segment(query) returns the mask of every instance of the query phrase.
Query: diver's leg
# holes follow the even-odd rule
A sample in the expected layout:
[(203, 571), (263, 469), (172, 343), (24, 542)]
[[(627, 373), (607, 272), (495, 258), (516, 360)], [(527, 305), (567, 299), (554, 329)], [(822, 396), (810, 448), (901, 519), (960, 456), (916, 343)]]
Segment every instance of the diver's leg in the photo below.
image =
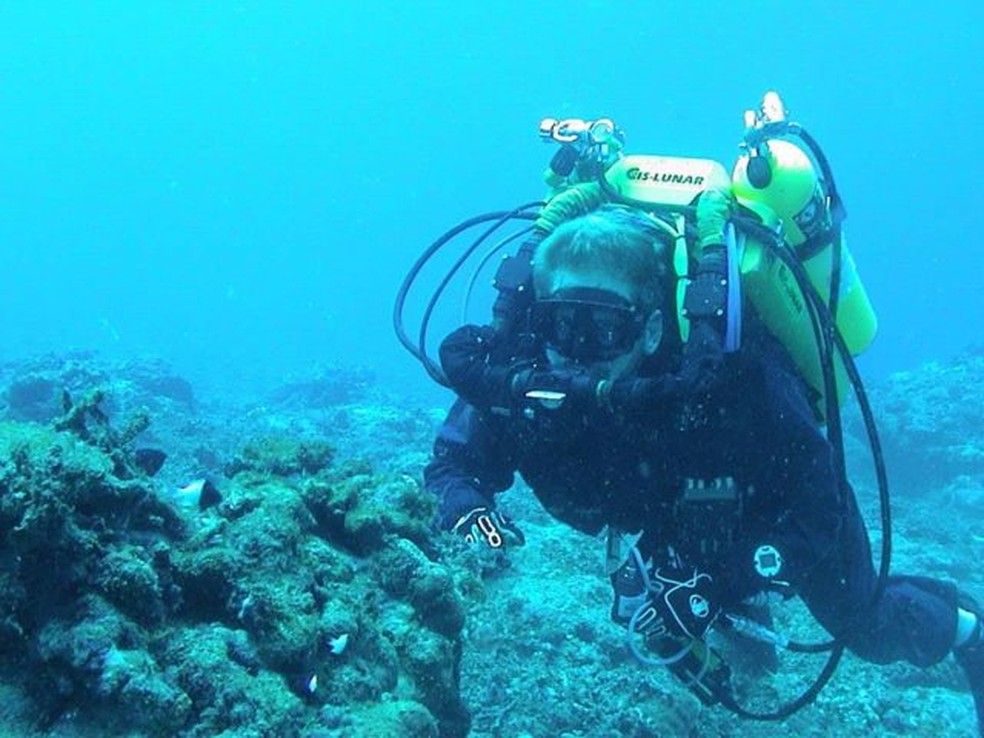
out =
[(814, 616), (833, 634), (843, 636), (845, 645), (861, 657), (877, 664), (903, 660), (923, 668), (936, 663), (953, 651), (968, 680), (974, 699), (980, 735), (984, 737), (984, 628), (980, 619), (982, 609), (971, 599), (958, 591), (955, 584), (925, 577), (890, 576), (882, 595), (874, 606), (870, 606), (877, 579), (871, 560), (869, 540), (852, 495), (838, 550), (820, 562), (798, 589)]
[(870, 542), (854, 498), (850, 493), (847, 512), (838, 546), (816, 565), (799, 585), (798, 591), (815, 617), (831, 634), (843, 636), (846, 646), (861, 657), (876, 664), (904, 660), (921, 667), (929, 666), (943, 659), (953, 648), (957, 621), (957, 589), (953, 584), (925, 577), (890, 576), (883, 593), (874, 607), (869, 607), (878, 580), (871, 559)]

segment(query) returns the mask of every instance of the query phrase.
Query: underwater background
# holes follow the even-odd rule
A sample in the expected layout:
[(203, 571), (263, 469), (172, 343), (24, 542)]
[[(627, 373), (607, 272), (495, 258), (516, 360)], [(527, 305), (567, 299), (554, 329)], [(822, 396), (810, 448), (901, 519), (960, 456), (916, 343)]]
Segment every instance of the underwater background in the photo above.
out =
[[(714, 2), (368, 2), (4, 2), (0, 8), (0, 392), (0, 735), (264, 735), (687, 736), (972, 734), (972, 703), (957, 669), (877, 668), (848, 658), (818, 702), (780, 726), (748, 723), (701, 705), (669, 677), (634, 665), (608, 616), (607, 582), (596, 570), (597, 546), (553, 524), (521, 485), (505, 500), (531, 542), (504, 561), (454, 549), (426, 525), (434, 509), (418, 483), (434, 430), (450, 400), (398, 344), (390, 323), (395, 294), (414, 261), (445, 229), (475, 214), (514, 207), (543, 197), (542, 171), (553, 152), (536, 135), (542, 117), (611, 117), (627, 133), (627, 152), (715, 158), (731, 169), (742, 132), (742, 113), (773, 88), (825, 149), (847, 207), (849, 244), (879, 318), (879, 335), (860, 361), (884, 437), (897, 517), (896, 568), (955, 578), (982, 594), (980, 510), (984, 502), (984, 298), (979, 221), (984, 119), (979, 67), (984, 11), (980, 3)], [(877, 523), (877, 497), (856, 409), (847, 407), (849, 448), (867, 520)], [(821, 668), (792, 659), (780, 675), (744, 685), (751, 700), (792, 695)], [(407, 307), (410, 325), (442, 274), (425, 272)], [(491, 292), (482, 276), (469, 315), (484, 320)], [(155, 477), (137, 451), (158, 448), (169, 456)], [(220, 499), (199, 505), (204, 477), (216, 482)], [(436, 339), (459, 318), (456, 305), (433, 329)], [(795, 607), (780, 622), (809, 629)]]
[(976, 337), (970, 326), (984, 313), (976, 219), (984, 151), (979, 139), (984, 107), (975, 63), (984, 12), (977, 3), (715, 2), (701, 4), (587, 1), (570, 3), (370, 2), (358, 3), (13, 2), (0, 7), (0, 234), (5, 282), (0, 309), (7, 318), (0, 349), (8, 358), (72, 346), (123, 355), (149, 351), (169, 359), (185, 375), (211, 386), (266, 382), (328, 362), (367, 363), (404, 386), (420, 383), (421, 374), (392, 339), (389, 311), (398, 283), (424, 247), (452, 224), (472, 215), (542, 198), (541, 171), (552, 153), (536, 136), (541, 117), (611, 117), (626, 131), (629, 151), (715, 158), (730, 168), (738, 150), (743, 112), (773, 88), (826, 149), (848, 209), (847, 233), (880, 320), (880, 336), (862, 365), (873, 376), (956, 352)]

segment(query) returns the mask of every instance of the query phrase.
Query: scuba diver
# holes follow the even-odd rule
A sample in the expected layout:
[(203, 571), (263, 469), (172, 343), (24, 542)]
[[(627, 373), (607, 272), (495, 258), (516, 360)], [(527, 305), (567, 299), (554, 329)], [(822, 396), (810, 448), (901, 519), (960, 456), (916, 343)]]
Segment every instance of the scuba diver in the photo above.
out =
[[(517, 471), (551, 515), (574, 529), (605, 540), (606, 567), (613, 586), (612, 619), (626, 627), (629, 646), (642, 663), (667, 666), (702, 700), (756, 719), (782, 719), (815, 698), (846, 648), (873, 664), (903, 661), (925, 668), (954, 653), (969, 681), (980, 720), (984, 706), (984, 638), (978, 605), (951, 582), (889, 572), (891, 538), (887, 488), (877, 437), (852, 358), (872, 340), (876, 322), (840, 230), (844, 214), (829, 166), (812, 137), (788, 119), (777, 95), (769, 92), (758, 112), (747, 114), (743, 151), (730, 178), (716, 161), (623, 155), (621, 134), (611, 121), (545, 121), (540, 132), (562, 145), (547, 174), (554, 191), (547, 203), (523, 219), (534, 222), (516, 256), (504, 261), (495, 281), (500, 293), (491, 325), (463, 325), (441, 342), (439, 367), (425, 356), (423, 339), (414, 352), (458, 396), (438, 434), (424, 484), (439, 500), (439, 526), (492, 549), (524, 542), (521, 530), (494, 502), (497, 494), (511, 488)], [(826, 667), (806, 693), (772, 713), (755, 713), (736, 702), (729, 667), (709, 637), (716, 630), (803, 652), (830, 652)], [(875, 568), (867, 530), (844, 468), (839, 405), (848, 388), (854, 387), (868, 426), (883, 501), (881, 567)], [(774, 631), (766, 602), (798, 596), (833, 638), (821, 644), (796, 644)], [(516, 217), (514, 212), (494, 215), (496, 224)]]

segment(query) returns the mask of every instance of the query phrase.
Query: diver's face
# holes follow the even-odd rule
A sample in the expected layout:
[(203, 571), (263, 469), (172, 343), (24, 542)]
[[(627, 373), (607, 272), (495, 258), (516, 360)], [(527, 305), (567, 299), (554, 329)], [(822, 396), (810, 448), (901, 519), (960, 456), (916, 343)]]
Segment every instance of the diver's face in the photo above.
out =
[(547, 357), (551, 364), (558, 367), (583, 366), (600, 378), (614, 380), (630, 375), (637, 369), (645, 357), (655, 352), (662, 338), (662, 314), (657, 310), (645, 316), (635, 304), (635, 291), (630, 283), (602, 271), (575, 271), (560, 269), (553, 274), (547, 294), (539, 295), (534, 309), (545, 340)]

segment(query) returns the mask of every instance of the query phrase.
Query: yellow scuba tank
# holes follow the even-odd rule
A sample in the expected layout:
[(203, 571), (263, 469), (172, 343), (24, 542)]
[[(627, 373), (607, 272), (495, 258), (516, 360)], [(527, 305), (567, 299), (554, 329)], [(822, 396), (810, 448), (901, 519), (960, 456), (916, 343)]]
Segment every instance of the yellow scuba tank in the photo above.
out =
[[(731, 188), (739, 203), (754, 211), (767, 227), (779, 226), (784, 240), (803, 265), (811, 283), (825, 303), (830, 304), (831, 278), (836, 248), (840, 248), (840, 279), (837, 287), (836, 324), (851, 355), (857, 356), (871, 344), (877, 329), (877, 319), (839, 225), (835, 223), (830, 194), (832, 174), (825, 178), (817, 171), (825, 169), (825, 160), (816, 161), (807, 152), (813, 142), (799, 127), (785, 122), (785, 113), (777, 94), (767, 93), (760, 115), (746, 113), (746, 147), (734, 165)], [(742, 261), (742, 281), (745, 292), (769, 330), (786, 346), (802, 375), (821, 398), (815, 405), (821, 419), (824, 414), (822, 365), (806, 301), (788, 268), (777, 258), (764, 251), (759, 244), (747, 242)], [(841, 361), (834, 364), (839, 400), (848, 384)]]

